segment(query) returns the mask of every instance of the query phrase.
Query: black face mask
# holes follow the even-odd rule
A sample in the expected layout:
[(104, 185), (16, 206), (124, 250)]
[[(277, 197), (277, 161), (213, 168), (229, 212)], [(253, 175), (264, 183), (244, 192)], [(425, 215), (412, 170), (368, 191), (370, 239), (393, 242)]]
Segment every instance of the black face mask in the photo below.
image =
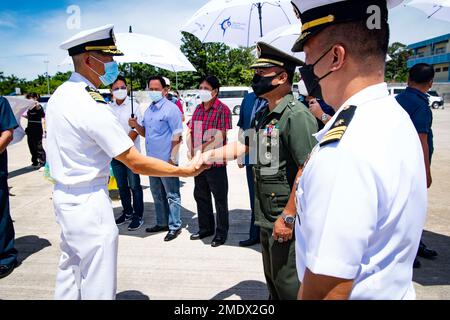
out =
[(320, 81), (330, 75), (333, 71), (328, 72), (327, 74), (320, 78), (314, 73), (314, 66), (324, 58), (326, 54), (327, 54), (333, 49), (331, 48), (325, 52), (314, 64), (304, 65), (300, 70), (301, 77), (305, 84), (306, 88), (308, 92), (308, 95), (318, 99), (322, 99), (323, 100), (321, 87), (320, 86)]
[(272, 85), (272, 81), (278, 76), (282, 73), (282, 72), (273, 76), (265, 77), (255, 74), (252, 81), (252, 88), (255, 94), (259, 97), (263, 95), (276, 89), (280, 85)]

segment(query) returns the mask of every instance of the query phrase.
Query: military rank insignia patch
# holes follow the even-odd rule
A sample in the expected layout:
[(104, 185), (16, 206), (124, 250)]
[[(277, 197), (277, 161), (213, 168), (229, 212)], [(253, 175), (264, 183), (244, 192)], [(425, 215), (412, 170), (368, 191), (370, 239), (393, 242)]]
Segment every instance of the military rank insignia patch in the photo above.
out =
[(85, 89), (96, 102), (104, 104), (108, 104), (107, 103), (103, 97), (98, 91), (94, 89), (89, 86), (88, 85)]
[(320, 143), (320, 147), (322, 147), (332, 143), (340, 141), (344, 135), (353, 117), (357, 107), (355, 106), (348, 106), (343, 109), (340, 113), (331, 127), (331, 128), (326, 134)]

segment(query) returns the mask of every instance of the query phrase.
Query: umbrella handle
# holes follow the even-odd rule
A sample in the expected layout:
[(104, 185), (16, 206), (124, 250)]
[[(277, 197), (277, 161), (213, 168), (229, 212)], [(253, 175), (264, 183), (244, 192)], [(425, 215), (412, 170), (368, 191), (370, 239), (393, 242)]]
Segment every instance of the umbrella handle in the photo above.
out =
[[(131, 118), (135, 119), (133, 118), (135, 118), (135, 114), (133, 112), (131, 115)], [(132, 129), (135, 129), (133, 126)]]

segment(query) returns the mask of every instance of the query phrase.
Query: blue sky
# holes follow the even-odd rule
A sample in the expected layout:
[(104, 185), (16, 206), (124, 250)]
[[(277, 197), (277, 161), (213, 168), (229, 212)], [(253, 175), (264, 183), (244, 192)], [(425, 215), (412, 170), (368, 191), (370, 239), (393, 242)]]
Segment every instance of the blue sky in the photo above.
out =
[[(33, 80), (39, 74), (45, 73), (46, 67), (44, 61), (49, 60), (49, 73), (53, 74), (57, 71), (67, 71), (71, 68), (57, 66), (66, 58), (66, 53), (58, 47), (60, 43), (79, 31), (68, 29), (66, 21), (71, 17), (66, 11), (69, 6), (76, 5), (81, 9), (81, 29), (86, 29), (109, 23), (114, 23), (116, 32), (128, 32), (128, 25), (133, 25), (134, 32), (148, 34), (162, 38), (179, 45), (181, 37), (179, 31), (182, 25), (207, 1), (203, 0), (59, 0), (52, 1), (32, 0), (20, 1), (16, 0), (0, 0), (0, 37), (1, 41), (0, 60), (0, 71)], [(397, 41), (408, 44), (450, 32), (450, 23), (434, 19), (427, 19), (425, 14), (414, 8), (399, 6), (391, 11), (390, 17), (391, 29), (391, 42)]]

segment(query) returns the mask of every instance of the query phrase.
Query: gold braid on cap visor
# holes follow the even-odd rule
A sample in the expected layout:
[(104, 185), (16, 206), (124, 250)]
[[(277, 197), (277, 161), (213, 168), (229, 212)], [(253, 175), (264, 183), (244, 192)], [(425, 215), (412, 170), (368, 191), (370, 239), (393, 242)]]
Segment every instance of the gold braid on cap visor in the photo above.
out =
[(333, 15), (328, 15), (328, 16), (316, 19), (306, 23), (302, 25), (301, 31), (303, 32), (311, 28), (322, 25), (324, 24), (333, 22), (335, 20), (335, 16)]
[(255, 64), (269, 63), (282, 67), (285, 65), (283, 64), (285, 63), (281, 62), (275, 60), (263, 58), (261, 58), (257, 60)]

